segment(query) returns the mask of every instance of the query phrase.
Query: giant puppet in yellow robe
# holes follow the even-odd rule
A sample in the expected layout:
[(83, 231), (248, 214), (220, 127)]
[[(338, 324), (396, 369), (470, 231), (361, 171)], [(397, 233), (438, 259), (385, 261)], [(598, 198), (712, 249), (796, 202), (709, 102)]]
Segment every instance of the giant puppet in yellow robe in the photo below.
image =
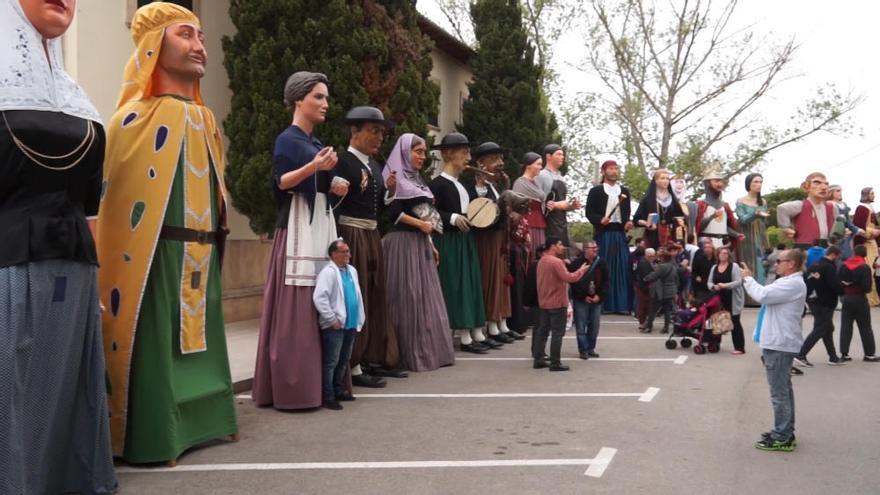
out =
[(125, 70), (123, 87), (116, 112), (108, 126), (107, 152), (97, 234), (101, 299), (104, 305), (103, 325), (106, 362), (110, 380), (110, 420), (114, 454), (134, 463), (173, 461), (186, 449), (205, 441), (235, 434), (237, 430), (222, 315), (218, 247), (224, 207), (224, 161), (222, 141), (211, 111), (203, 105), (197, 85), (194, 101), (175, 95), (157, 95), (152, 92), (154, 74), (166, 27), (179, 23), (200, 24), (192, 12), (173, 4), (156, 2), (139, 9), (132, 22), (132, 35), (137, 47)]

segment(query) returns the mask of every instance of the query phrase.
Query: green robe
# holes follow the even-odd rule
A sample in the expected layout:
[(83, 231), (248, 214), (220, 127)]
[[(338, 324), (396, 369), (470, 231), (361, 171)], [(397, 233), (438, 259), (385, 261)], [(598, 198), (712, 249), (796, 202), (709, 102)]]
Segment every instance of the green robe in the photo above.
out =
[[(127, 430), (123, 458), (130, 463), (164, 462), (175, 459), (188, 449), (203, 442), (235, 434), (237, 430), (232, 384), (227, 353), (222, 305), (220, 268), (216, 247), (211, 257), (208, 277), (206, 329), (207, 351), (183, 355), (180, 349), (180, 289), (184, 242), (160, 239), (157, 245), (140, 309), (131, 369)], [(164, 221), (165, 225), (184, 227), (184, 212), (183, 155), (176, 170)], [(218, 219), (216, 181), (212, 166), (211, 190), (213, 227), (216, 231)]]

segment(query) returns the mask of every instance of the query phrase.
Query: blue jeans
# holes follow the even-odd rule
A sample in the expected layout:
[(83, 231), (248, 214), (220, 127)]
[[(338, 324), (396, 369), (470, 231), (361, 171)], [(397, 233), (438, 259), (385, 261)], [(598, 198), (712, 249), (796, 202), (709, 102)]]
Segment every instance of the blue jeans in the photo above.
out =
[(597, 304), (592, 304), (582, 300), (572, 300), (574, 325), (576, 330), (577, 342), (579, 353), (584, 353), (591, 352), (595, 350), (599, 330), (602, 307), (601, 303)]
[(332, 401), (344, 392), (343, 380), (348, 366), (356, 334), (356, 330), (330, 329), (321, 329), (322, 339), (322, 401)]
[(774, 416), (774, 426), (771, 434), (772, 440), (787, 441), (793, 436), (795, 423), (795, 410), (794, 397), (791, 379), (791, 369), (796, 353), (792, 353), (763, 349), (763, 359), (770, 391), (770, 395)]

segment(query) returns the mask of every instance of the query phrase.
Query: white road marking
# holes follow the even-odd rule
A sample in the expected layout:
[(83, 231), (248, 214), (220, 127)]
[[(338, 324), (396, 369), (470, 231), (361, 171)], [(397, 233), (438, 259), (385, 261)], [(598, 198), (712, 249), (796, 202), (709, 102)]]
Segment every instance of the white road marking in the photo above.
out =
[[(676, 358), (589, 358), (588, 362), (596, 361), (607, 362), (667, 362), (675, 364), (684, 364), (688, 356), (682, 355)], [(533, 361), (532, 357), (456, 357), (456, 361)]]
[[(667, 340), (667, 337), (657, 336), (599, 336), (598, 339), (601, 340)], [(566, 336), (562, 339), (569, 340), (576, 339), (576, 336)]]
[(383, 461), (369, 462), (310, 462), (288, 463), (240, 463), (179, 465), (175, 467), (138, 468), (132, 467), (118, 467), (116, 473), (127, 474), (175, 473), (194, 472), (291, 470), (329, 470), (352, 469), (402, 469), (516, 467), (563, 466), (589, 466), (584, 475), (597, 478), (601, 477), (617, 452), (614, 448), (602, 447), (596, 457), (591, 459), (528, 459), (506, 460), (495, 459), (485, 460), (437, 461), (409, 461), (389, 462)]
[(660, 389), (656, 387), (650, 387), (637, 399), (641, 402), (651, 402), (655, 397), (659, 393)]
[(602, 447), (597, 455), (590, 464), (584, 475), (596, 478), (601, 478), (613, 459), (617, 452), (616, 448)]
[[(405, 399), (412, 398), (416, 399), (447, 398), (609, 398), (636, 397), (642, 402), (650, 402), (660, 389), (655, 387), (649, 387), (645, 392), (627, 393), (614, 392), (604, 393), (599, 392), (589, 393), (473, 393), (469, 394), (453, 393), (416, 393), (410, 394), (402, 393), (380, 394), (376, 393), (370, 394), (355, 394), (354, 397), (368, 399), (372, 398), (379, 399)], [(240, 394), (235, 396), (236, 399), (251, 400), (251, 394)]]

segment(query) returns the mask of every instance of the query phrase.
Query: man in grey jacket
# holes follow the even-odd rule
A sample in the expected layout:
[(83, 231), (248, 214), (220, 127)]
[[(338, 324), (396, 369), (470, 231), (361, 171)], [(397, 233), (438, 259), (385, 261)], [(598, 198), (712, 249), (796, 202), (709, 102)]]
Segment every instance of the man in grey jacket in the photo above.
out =
[(351, 258), (350, 248), (341, 238), (332, 242), (328, 249), (328, 254), (332, 261), (325, 266), (317, 276), (313, 299), (314, 306), (318, 312), (322, 338), (322, 406), (332, 410), (342, 410), (342, 405), (338, 402), (356, 400), (349, 391), (345, 390), (344, 378), (348, 369), (355, 336), (362, 328), (366, 319), (357, 271), (349, 262)]
[(674, 309), (674, 300), (677, 293), (678, 273), (671, 253), (665, 248), (661, 248), (659, 252), (660, 263), (653, 272), (644, 277), (644, 281), (651, 284), (652, 305), (649, 310), (646, 324), (643, 333), (649, 333), (653, 331), (653, 324), (658, 308), (664, 312), (664, 326), (661, 333), (668, 333), (671, 326)]
[(795, 421), (794, 397), (790, 372), (794, 358), (799, 352), (803, 343), (801, 320), (807, 293), (807, 289), (802, 272), (806, 255), (799, 248), (782, 252), (777, 259), (775, 270), (778, 277), (774, 283), (763, 286), (754, 279), (750, 267), (745, 267), (742, 271), (746, 291), (752, 299), (763, 305), (756, 328), (762, 350), (762, 357), (766, 371), (774, 417), (774, 426), (771, 431), (763, 434), (756, 447), (763, 450), (792, 452), (796, 445), (794, 431)]

